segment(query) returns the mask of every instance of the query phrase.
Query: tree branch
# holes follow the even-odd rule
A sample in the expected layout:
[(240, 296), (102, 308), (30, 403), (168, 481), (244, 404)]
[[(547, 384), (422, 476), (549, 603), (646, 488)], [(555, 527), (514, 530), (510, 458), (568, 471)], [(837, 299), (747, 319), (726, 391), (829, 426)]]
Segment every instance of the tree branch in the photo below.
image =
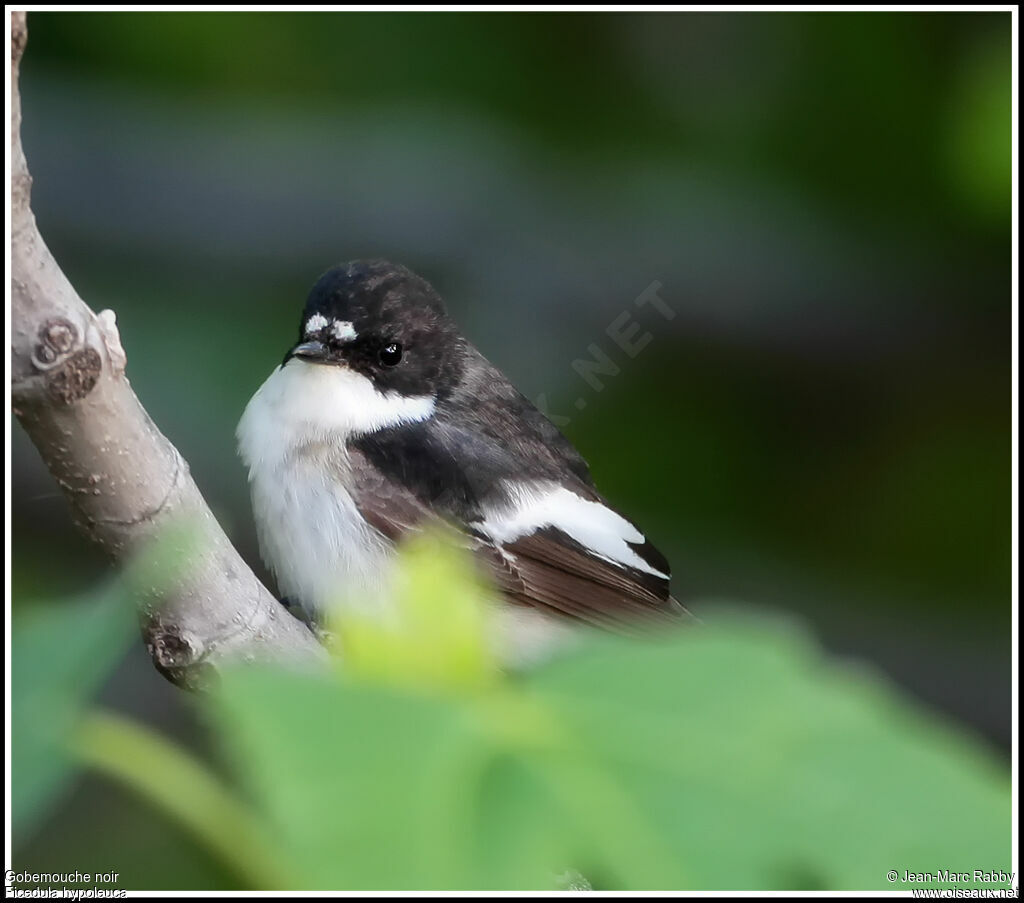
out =
[(202, 539), (185, 575), (177, 575), (159, 596), (141, 600), (144, 637), (156, 667), (177, 683), (194, 686), (206, 670), (230, 659), (306, 659), (326, 655), (309, 629), (285, 610), (252, 573), (220, 528), (190, 475), (188, 465), (147, 415), (125, 377), (126, 359), (111, 310), (96, 314), (82, 301), (49, 252), (39, 232), (30, 205), (31, 182), (20, 137), (19, 65), (27, 37), (25, 12), (12, 12), (11, 107), (12, 114), (11, 279), (11, 393), (13, 410), (71, 504), (76, 524), (115, 560), (132, 554), (169, 522), (185, 517), (198, 525)]

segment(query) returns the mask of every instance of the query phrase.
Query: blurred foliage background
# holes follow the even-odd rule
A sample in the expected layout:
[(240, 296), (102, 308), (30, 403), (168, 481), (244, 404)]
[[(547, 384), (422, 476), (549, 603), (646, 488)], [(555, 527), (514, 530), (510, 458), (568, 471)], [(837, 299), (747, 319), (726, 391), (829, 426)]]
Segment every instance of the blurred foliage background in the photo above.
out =
[[(725, 607), (793, 612), (837, 655), (873, 662), (930, 707), (1006, 751), (1010, 732), (1010, 14), (932, 13), (683, 14), (31, 13), (21, 85), (35, 212), (49, 245), (87, 303), (116, 310), (134, 387), (156, 421), (189, 461), (200, 487), (249, 561), (258, 566), (244, 475), (234, 456), (233, 428), (245, 403), (291, 342), (306, 290), (329, 264), (356, 257), (389, 256), (431, 279), (468, 335), (530, 398), (542, 397), (589, 461), (603, 492), (638, 521), (672, 561), (677, 594), (705, 618)], [(17, 866), (120, 869), (134, 886), (225, 886), (232, 878), (191, 838), (109, 783), (92, 778), (75, 782), (57, 813), (17, 847)], [(104, 579), (105, 565), (72, 530), (63, 501), (25, 436), (14, 431), (13, 593), (16, 616), (28, 613), (36, 600), (69, 596)], [(136, 646), (104, 687), (103, 701), (198, 749), (208, 738), (181, 694), (165, 684)], [(625, 310), (654, 338), (635, 359), (622, 354), (605, 330)], [(594, 343), (622, 367), (596, 392), (571, 366)], [(669, 321), (633, 302), (655, 279), (676, 316)]]

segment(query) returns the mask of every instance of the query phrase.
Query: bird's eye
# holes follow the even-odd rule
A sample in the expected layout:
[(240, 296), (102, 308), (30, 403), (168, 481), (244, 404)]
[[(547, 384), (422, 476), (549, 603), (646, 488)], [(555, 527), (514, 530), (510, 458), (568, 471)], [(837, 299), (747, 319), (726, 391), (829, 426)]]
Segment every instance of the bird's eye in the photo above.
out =
[(402, 357), (402, 347), (399, 343), (391, 342), (381, 348), (379, 355), (380, 362), (386, 366), (394, 366), (398, 364)]

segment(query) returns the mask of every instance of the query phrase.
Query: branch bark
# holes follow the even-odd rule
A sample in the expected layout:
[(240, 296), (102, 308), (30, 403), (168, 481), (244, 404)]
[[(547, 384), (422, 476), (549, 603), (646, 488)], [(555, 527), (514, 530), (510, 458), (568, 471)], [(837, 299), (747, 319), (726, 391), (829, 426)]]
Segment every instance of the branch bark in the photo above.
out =
[(31, 181), (20, 137), (19, 65), (27, 40), (26, 13), (12, 12), (11, 106), (12, 124), (11, 173), (11, 406), (73, 508), (73, 517), (88, 537), (116, 560), (132, 555), (171, 522), (185, 518), (196, 524), (202, 538), (187, 568), (156, 596), (141, 600), (143, 635), (156, 667), (176, 683), (193, 686), (226, 661), (264, 659), (308, 661), (326, 654), (307, 626), (290, 615), (258, 580), (220, 528), (191, 477), (187, 463), (151, 421), (125, 376), (126, 359), (111, 310), (94, 313), (79, 297), (44, 244), (30, 206)]

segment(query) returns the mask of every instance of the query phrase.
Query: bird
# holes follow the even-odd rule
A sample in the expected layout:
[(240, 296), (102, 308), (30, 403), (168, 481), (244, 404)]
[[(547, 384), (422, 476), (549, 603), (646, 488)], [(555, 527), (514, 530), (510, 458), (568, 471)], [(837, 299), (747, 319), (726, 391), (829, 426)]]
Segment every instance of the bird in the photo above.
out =
[(315, 283), (305, 303), (296, 340), (247, 405), (237, 427), (238, 451), (247, 470), (260, 555), (275, 577), (281, 595), (313, 624), (324, 624), (339, 606), (369, 614), (385, 609), (396, 549), (407, 536), (436, 524), (469, 550), (498, 594), (502, 618), (498, 642), (509, 661), (527, 661), (583, 624), (622, 633), (685, 620), (690, 614), (670, 593), (670, 564), (643, 533), (599, 494), (584, 458), (558, 428), (464, 337), (430, 282), (401, 265), (374, 258), (330, 267)]

